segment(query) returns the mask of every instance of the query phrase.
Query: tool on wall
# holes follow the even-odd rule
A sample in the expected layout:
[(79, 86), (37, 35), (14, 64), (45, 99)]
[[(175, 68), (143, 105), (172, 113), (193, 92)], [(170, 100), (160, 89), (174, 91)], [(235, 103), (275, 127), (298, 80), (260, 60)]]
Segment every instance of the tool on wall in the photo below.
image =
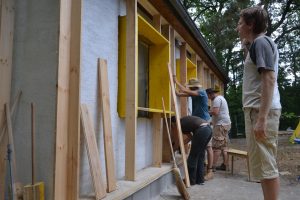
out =
[(164, 119), (166, 126), (168, 137), (170, 147), (171, 151), (171, 153), (173, 161), (173, 173), (175, 177), (176, 185), (179, 192), (185, 200), (191, 199), (185, 185), (182, 179), (179, 168), (177, 167), (176, 160), (175, 158), (173, 149), (172, 144), (169, 127), (168, 125), (166, 113), (164, 101), (163, 97), (162, 100), (162, 108), (163, 106)]
[[(11, 109), (10, 108), (9, 104), (6, 103), (4, 108), (5, 112), (4, 124), (2, 126), (0, 138), (0, 145), (4, 145), (7, 146), (7, 153), (6, 160), (8, 161), (10, 182), (11, 199), (21, 199), (23, 196), (23, 187), (22, 183), (19, 182), (17, 178), (17, 170), (15, 152), (13, 135), (12, 124), (12, 119), (14, 119), (14, 114), (19, 102), (22, 93), (23, 92), (19, 91), (14, 99)], [(7, 132), (8, 140), (6, 143), (4, 139), (2, 142), (2, 139)], [(6, 177), (3, 175), (1, 174), (5, 174), (5, 171), (1, 171), (0, 177)]]
[(44, 184), (45, 183), (41, 182), (36, 183), (35, 180), (36, 179), (35, 176), (35, 108), (34, 103), (31, 103), (31, 152), (32, 170), (32, 181), (31, 185), (28, 185), (24, 186), (24, 200), (44, 200)]
[(14, 200), (16, 199), (16, 189), (14, 183), (15, 183), (15, 179), (14, 177), (16, 174), (16, 169), (15, 152), (14, 143), (13, 141), (12, 128), (10, 112), (10, 109), (8, 104), (5, 104), (5, 108), (7, 127), (8, 136), (7, 153), (7, 158), (9, 169), (10, 190), (11, 191), (9, 196)]

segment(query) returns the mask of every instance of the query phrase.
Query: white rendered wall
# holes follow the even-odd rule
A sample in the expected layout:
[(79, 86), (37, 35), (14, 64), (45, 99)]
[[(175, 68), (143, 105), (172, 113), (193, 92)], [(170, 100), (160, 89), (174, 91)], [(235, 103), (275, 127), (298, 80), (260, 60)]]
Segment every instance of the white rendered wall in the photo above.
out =
[[(82, 40), (82, 55), (81, 78), (81, 103), (87, 104), (94, 120), (94, 123), (102, 167), (102, 174), (105, 178), (105, 164), (101, 110), (99, 102), (98, 90), (97, 59), (102, 58), (107, 60), (110, 97), (113, 147), (114, 149), (116, 175), (118, 179), (122, 179), (125, 174), (125, 120), (118, 117), (117, 109), (118, 81), (118, 16), (126, 14), (126, 3), (122, 0), (83, 0), (83, 7)], [(137, 123), (136, 166), (137, 170), (150, 166), (152, 162), (152, 122), (148, 119), (139, 119)], [(82, 195), (92, 191), (91, 179), (85, 146), (81, 141), (81, 165), (80, 174), (81, 184), (80, 188)]]
[(12, 93), (12, 100), (19, 89), (23, 91), (17, 111), (15, 121), (13, 124), (13, 132), (16, 151), (17, 172), (18, 178), (24, 185), (31, 184), (31, 116), (30, 103), (34, 102), (36, 106), (36, 118), (35, 123), (36, 127), (35, 146), (35, 169), (36, 181), (43, 181), (45, 184), (45, 193), (46, 199), (53, 199), (54, 162), (55, 150), (56, 100), (57, 67), (58, 65), (58, 38), (59, 16), (59, 1), (47, 0), (15, 0), (15, 22), (14, 39), (13, 62)]

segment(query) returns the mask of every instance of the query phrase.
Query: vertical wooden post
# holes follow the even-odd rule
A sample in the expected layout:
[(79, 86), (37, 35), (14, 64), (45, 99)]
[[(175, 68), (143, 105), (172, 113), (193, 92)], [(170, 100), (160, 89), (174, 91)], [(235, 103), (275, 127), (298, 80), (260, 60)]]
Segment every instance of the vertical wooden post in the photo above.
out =
[(136, 141), (136, 132), (137, 110), (137, 58), (138, 53), (137, 48), (137, 33), (138, 29), (137, 20), (137, 0), (126, 0), (126, 10), (127, 14), (126, 21), (126, 106), (125, 127), (126, 131), (125, 142), (125, 179), (134, 181), (136, 177)]
[[(162, 26), (162, 32), (164, 35), (169, 41), (170, 47), (170, 62), (172, 70), (172, 74), (176, 74), (175, 57), (175, 32), (173, 28), (169, 25), (167, 24)], [(162, 161), (165, 162), (170, 162), (171, 155), (170, 151), (170, 147), (167, 132), (166, 125), (167, 124), (163, 123), (163, 140), (162, 157)], [(173, 98), (171, 94), (169, 105), (171, 105), (171, 109), (170, 108), (166, 108), (175, 111), (174, 110), (174, 101), (171, 99)]]
[(193, 53), (191, 56), (191, 61), (195, 64), (197, 64), (197, 54)]
[(200, 83), (203, 87), (204, 89), (204, 75), (203, 66), (203, 62), (202, 60), (198, 60), (197, 63), (197, 78), (199, 79)]
[(56, 149), (55, 173), (54, 188), (54, 199), (59, 200), (78, 200), (79, 180), (79, 166), (80, 160), (79, 156), (80, 138), (80, 75), (80, 66), (81, 54), (80, 50), (81, 42), (81, 16), (82, 0), (65, 0), (60, 2), (60, 22), (59, 49), (57, 99)]
[[(4, 104), (10, 102), (11, 85), (12, 67), (13, 38), (14, 32), (14, 0), (1, 0), (0, 5), (0, 125), (4, 124), (4, 108), (5, 108)], [(8, 137), (8, 135), (4, 134), (0, 143), (0, 200), (4, 199), (4, 193), (5, 175), (6, 169), (5, 171), (7, 161), (5, 160)], [(4, 127), (0, 127), (1, 130)]]
[(156, 167), (161, 167), (162, 159), (162, 122), (161, 113), (153, 113), (153, 120), (152, 118), (153, 126), (153, 160), (153, 166)]
[[(184, 41), (180, 47), (180, 76), (181, 84), (185, 85), (187, 82), (187, 66), (186, 49), (186, 44)], [(182, 117), (185, 116), (187, 116), (187, 98), (185, 97), (181, 97), (180, 100), (180, 106), (181, 112), (180, 112)]]
[[(154, 168), (155, 167), (161, 167), (162, 159), (162, 121), (160, 113), (153, 113), (153, 119), (152, 117), (153, 127), (153, 147), (152, 149), (153, 157), (152, 159)], [(158, 14), (153, 16), (153, 24), (155, 29), (160, 33), (162, 32), (161, 25), (161, 15)]]
[(153, 18), (153, 24), (155, 29), (160, 33), (161, 33), (161, 15), (157, 14), (158, 15), (154, 15)]

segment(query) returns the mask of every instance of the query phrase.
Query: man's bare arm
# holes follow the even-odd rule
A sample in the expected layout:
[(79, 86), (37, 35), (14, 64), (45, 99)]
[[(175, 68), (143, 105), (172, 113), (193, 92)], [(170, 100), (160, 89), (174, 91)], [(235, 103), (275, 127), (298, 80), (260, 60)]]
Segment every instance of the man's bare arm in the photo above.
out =
[(266, 129), (267, 117), (271, 106), (273, 95), (274, 88), (276, 79), (274, 71), (266, 70), (262, 70), (261, 75), (261, 102), (259, 110), (259, 112), (257, 120), (256, 125), (254, 128), (254, 132), (257, 140), (264, 140), (266, 137), (266, 133), (265, 135)]

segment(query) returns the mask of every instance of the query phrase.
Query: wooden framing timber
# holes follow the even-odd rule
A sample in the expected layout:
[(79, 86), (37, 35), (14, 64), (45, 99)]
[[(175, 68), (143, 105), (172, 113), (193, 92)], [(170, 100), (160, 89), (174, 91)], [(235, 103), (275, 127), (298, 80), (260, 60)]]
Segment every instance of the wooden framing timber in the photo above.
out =
[(162, 161), (162, 122), (161, 113), (153, 113), (153, 119), (152, 117), (153, 127), (153, 142), (152, 149), (153, 156), (152, 158), (154, 167), (161, 167)]
[(109, 84), (107, 68), (107, 61), (99, 58), (98, 61), (98, 70), (99, 86), (99, 90), (101, 101), (100, 99), (102, 111), (103, 129), (104, 146), (105, 154), (106, 177), (107, 185), (107, 192), (111, 192), (115, 190), (116, 190), (116, 179), (115, 170), (114, 151), (113, 147), (112, 134), (110, 106)]
[(156, 30), (160, 33), (161, 33), (161, 17), (158, 13), (157, 15), (154, 15), (153, 18), (153, 25)]
[(81, 16), (82, 0), (62, 0), (60, 3), (59, 47), (58, 66), (57, 100), (56, 141), (55, 169), (54, 192), (54, 199), (59, 200), (78, 200), (79, 178), (79, 162), (80, 126), (80, 100), (80, 64), (81, 54), (80, 50), (81, 42)]
[(90, 169), (95, 195), (96, 200), (102, 199), (106, 196), (105, 185), (102, 178), (101, 169), (101, 164), (100, 157), (97, 144), (93, 121), (90, 113), (86, 104), (82, 104), (81, 107), (81, 123), (85, 141)]
[(186, 155), (183, 141), (181, 125), (180, 121), (180, 117), (179, 110), (178, 110), (176, 97), (173, 77), (172, 72), (170, 65), (168, 65), (169, 74), (169, 78), (171, 87), (171, 94), (173, 98), (174, 102), (175, 110), (176, 124), (177, 132), (179, 140), (179, 144), (181, 152), (183, 164), (184, 171), (185, 177), (185, 181), (186, 187), (190, 187), (189, 173), (188, 172)]
[[(12, 66), (13, 43), (14, 27), (14, 0), (0, 0), (0, 125), (4, 124), (4, 115), (5, 117), (4, 108), (5, 108), (4, 104), (10, 102), (11, 88)], [(5, 171), (6, 163), (6, 159), (5, 161), (7, 146), (8, 134), (4, 134), (0, 144), (0, 200), (4, 199), (4, 193), (5, 195), (4, 189), (5, 179), (6, 169)], [(3, 128), (4, 127), (0, 127), (1, 133)]]
[[(186, 44), (184, 41), (180, 47), (180, 80), (182, 85), (185, 85), (187, 82), (187, 65), (186, 48)], [(187, 97), (182, 97), (181, 96), (180, 101), (181, 116), (187, 116)]]
[(138, 42), (137, 41), (138, 37), (137, 32), (137, 0), (126, 0), (126, 11), (127, 15), (126, 20), (126, 104), (125, 127), (125, 163), (125, 179), (128, 180), (134, 181), (136, 177), (136, 136), (137, 114), (137, 57), (138, 53), (137, 46)]
[[(170, 50), (170, 60), (172, 71), (172, 72), (174, 75), (176, 71), (175, 60), (175, 32), (173, 28), (169, 25), (167, 24), (162, 26), (162, 31), (165, 37), (169, 40)], [(165, 123), (163, 123), (163, 138), (162, 161), (165, 162), (170, 162), (171, 155), (170, 151), (171, 151), (170, 149), (168, 137)], [(171, 95), (170, 101), (171, 99), (171, 111), (175, 111), (173, 98)]]

